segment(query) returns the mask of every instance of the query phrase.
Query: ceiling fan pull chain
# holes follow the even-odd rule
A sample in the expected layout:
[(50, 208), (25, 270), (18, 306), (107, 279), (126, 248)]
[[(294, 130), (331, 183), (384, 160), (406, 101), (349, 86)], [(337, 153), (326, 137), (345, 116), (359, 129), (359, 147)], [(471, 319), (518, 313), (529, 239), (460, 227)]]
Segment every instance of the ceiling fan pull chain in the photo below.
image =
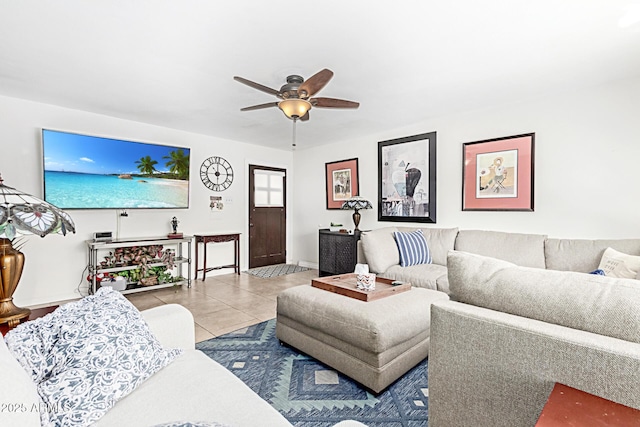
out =
[(294, 118), (293, 121), (293, 130), (292, 143), (292, 147), (295, 151), (296, 145), (296, 126), (297, 118)]

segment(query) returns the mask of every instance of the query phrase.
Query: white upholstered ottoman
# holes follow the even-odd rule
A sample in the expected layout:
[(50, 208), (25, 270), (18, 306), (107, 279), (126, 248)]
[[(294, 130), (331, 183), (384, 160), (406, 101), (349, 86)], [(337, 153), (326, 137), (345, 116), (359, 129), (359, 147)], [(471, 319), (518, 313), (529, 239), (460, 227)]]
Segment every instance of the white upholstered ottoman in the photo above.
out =
[(442, 292), (420, 288), (416, 288), (373, 301), (366, 302), (306, 285), (301, 285), (284, 291), (277, 296), (277, 313), (276, 336), (283, 342), (317, 359), (359, 382), (374, 392), (379, 393), (426, 357), (429, 351), (430, 311), (431, 303), (437, 300), (447, 300), (448, 296)]

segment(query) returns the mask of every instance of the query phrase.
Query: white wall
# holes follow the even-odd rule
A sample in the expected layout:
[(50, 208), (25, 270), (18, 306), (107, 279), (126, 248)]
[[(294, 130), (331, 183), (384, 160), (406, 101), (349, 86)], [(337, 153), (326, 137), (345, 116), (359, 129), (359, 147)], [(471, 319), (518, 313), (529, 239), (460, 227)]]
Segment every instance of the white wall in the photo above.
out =
[[(164, 236), (171, 231), (170, 219), (175, 215), (180, 221), (178, 229), (186, 234), (226, 232), (241, 232), (241, 267), (246, 270), (248, 257), (247, 246), (248, 219), (247, 202), (247, 180), (249, 163), (286, 168), (290, 182), (294, 181), (291, 152), (230, 141), (73, 110), (0, 96), (0, 171), (4, 184), (42, 198), (42, 174), (41, 129), (45, 128), (138, 141), (187, 147), (191, 149), (190, 209), (168, 210), (128, 210), (129, 216), (121, 219), (120, 237)], [(51, 235), (44, 238), (29, 236), (22, 250), (26, 258), (25, 270), (14, 297), (17, 305), (26, 306), (44, 304), (80, 297), (76, 289), (80, 284), (86, 289), (87, 248), (85, 242), (96, 231), (117, 231), (117, 210), (70, 210), (70, 214), (76, 225), (76, 235)], [(232, 186), (223, 192), (215, 193), (204, 187), (199, 178), (199, 168), (204, 159), (213, 155), (222, 156), (232, 164), (236, 175)], [(233, 260), (232, 243), (209, 244), (208, 251), (209, 265), (231, 264)], [(209, 207), (209, 195), (222, 195), (226, 209), (220, 213), (212, 213)], [(288, 247), (292, 246), (292, 216), (288, 215)], [(230, 272), (227, 268), (209, 274)], [(289, 185), (287, 200), (292, 199)]]
[[(545, 234), (551, 237), (568, 238), (636, 238), (640, 237), (640, 111), (640, 77), (584, 90), (512, 105), (444, 117), (426, 118), (423, 122), (377, 135), (364, 135), (357, 140), (329, 145), (294, 153), (295, 169), (305, 171), (307, 180), (294, 182), (295, 206), (294, 210), (296, 251), (295, 256), (309, 264), (317, 264), (318, 248), (317, 230), (319, 226), (327, 227), (332, 220), (353, 227), (351, 211), (325, 210), (325, 162), (359, 157), (360, 194), (374, 203), (374, 210), (361, 211), (360, 229), (375, 229), (404, 223), (377, 221), (377, 142), (432, 131), (437, 131), (437, 223), (432, 227), (451, 227)], [(535, 212), (470, 212), (461, 210), (462, 172), (462, 143), (520, 134), (535, 132)]]
[[(191, 148), (191, 171), (190, 210), (129, 210), (129, 217), (121, 220), (121, 237), (159, 236), (171, 231), (169, 222), (174, 215), (181, 221), (179, 229), (187, 234), (231, 231), (242, 232), (242, 269), (247, 268), (247, 170), (250, 163), (286, 168), (288, 172), (288, 261), (317, 265), (317, 228), (328, 226), (331, 221), (352, 225), (351, 211), (325, 210), (325, 162), (359, 157), (360, 194), (377, 204), (377, 141), (437, 131), (437, 224), (426, 226), (483, 229), (547, 234), (553, 237), (588, 238), (613, 238), (640, 237), (640, 227), (637, 217), (640, 207), (640, 141), (640, 77), (582, 91), (518, 104), (444, 117), (432, 118), (381, 134), (363, 135), (360, 139), (294, 152), (277, 150), (16, 99), (0, 97), (0, 172), (7, 185), (38, 196), (42, 196), (42, 176), (40, 132), (42, 127), (95, 135), (187, 147)], [(462, 164), (462, 143), (529, 132), (536, 132), (535, 175), (535, 212), (461, 212)], [(86, 287), (86, 241), (94, 231), (116, 231), (117, 211), (70, 211), (77, 228), (77, 234), (67, 236), (29, 237), (25, 246), (26, 267), (14, 300), (21, 306), (44, 304), (78, 297), (76, 286)], [(221, 193), (212, 193), (200, 183), (198, 171), (203, 159), (217, 154), (230, 161), (237, 175), (231, 188)], [(401, 223), (378, 222), (376, 209), (362, 212), (361, 229), (372, 229)], [(209, 245), (209, 254), (222, 264), (231, 263), (232, 251), (222, 245)], [(211, 194), (221, 194), (227, 202), (224, 213), (210, 213), (207, 200)]]

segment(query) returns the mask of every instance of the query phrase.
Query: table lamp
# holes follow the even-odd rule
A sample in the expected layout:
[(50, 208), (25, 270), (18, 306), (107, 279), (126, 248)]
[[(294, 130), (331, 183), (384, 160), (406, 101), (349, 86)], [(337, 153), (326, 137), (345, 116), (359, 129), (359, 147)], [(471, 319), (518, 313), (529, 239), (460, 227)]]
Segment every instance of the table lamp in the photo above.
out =
[(0, 175), (0, 277), (1, 281), (0, 294), (0, 324), (8, 323), (11, 327), (15, 326), (24, 318), (30, 315), (30, 309), (16, 307), (13, 302), (13, 296), (22, 274), (25, 259), (24, 254), (12, 246), (16, 236), (34, 234), (44, 237), (49, 234), (54, 233), (66, 235), (69, 231), (75, 233), (75, 226), (70, 216), (59, 208), (37, 198), (5, 185)]
[(353, 217), (354, 224), (355, 226), (354, 231), (359, 231), (359, 228), (358, 228), (361, 216), (358, 210), (365, 209), (373, 209), (372, 204), (367, 200), (359, 196), (354, 196), (343, 203), (341, 209), (346, 210), (354, 210)]

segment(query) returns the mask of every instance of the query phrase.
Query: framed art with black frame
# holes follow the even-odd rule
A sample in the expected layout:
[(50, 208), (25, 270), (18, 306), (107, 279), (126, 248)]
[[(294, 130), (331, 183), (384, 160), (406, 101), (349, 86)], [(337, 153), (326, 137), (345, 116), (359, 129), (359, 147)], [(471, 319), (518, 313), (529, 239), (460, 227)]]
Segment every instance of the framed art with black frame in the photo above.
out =
[(325, 164), (326, 191), (326, 205), (327, 209), (341, 209), (343, 203), (350, 198), (359, 194), (358, 169), (358, 158), (344, 160), (331, 162)]
[(378, 142), (378, 221), (419, 222), (436, 223), (436, 131), (417, 135)]
[(466, 143), (463, 144), (463, 176), (462, 211), (527, 211), (532, 212), (534, 208), (534, 153), (535, 133), (524, 134)]

